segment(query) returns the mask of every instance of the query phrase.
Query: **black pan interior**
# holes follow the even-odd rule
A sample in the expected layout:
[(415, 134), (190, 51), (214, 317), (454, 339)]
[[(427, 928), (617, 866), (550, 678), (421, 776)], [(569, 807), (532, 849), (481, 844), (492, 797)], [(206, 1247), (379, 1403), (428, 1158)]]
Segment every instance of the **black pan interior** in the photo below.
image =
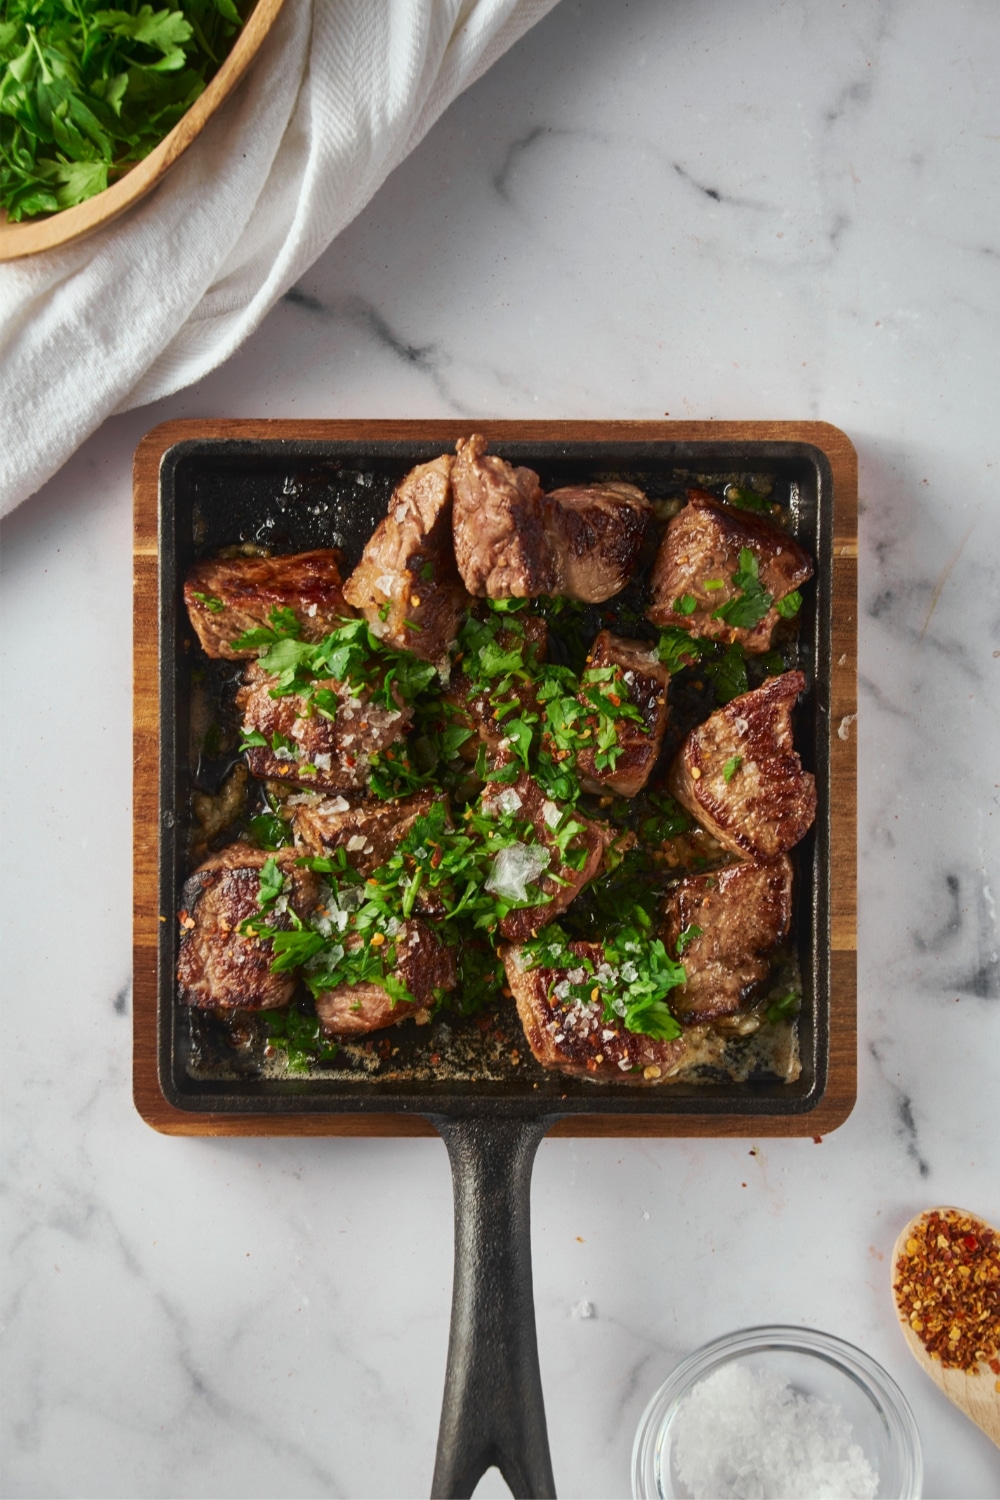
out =
[(160, 472), (160, 913), (158, 968), (158, 1062), (163, 1095), (178, 1109), (229, 1113), (396, 1112), (523, 1117), (578, 1114), (798, 1115), (816, 1108), (825, 1090), (829, 1044), (830, 776), (828, 744), (832, 576), (832, 478), (824, 454), (809, 445), (784, 443), (541, 443), (498, 441), (491, 446), (511, 462), (535, 468), (547, 489), (611, 475), (636, 483), (654, 500), (680, 497), (691, 484), (750, 483), (758, 475), (773, 483), (773, 497), (788, 505), (794, 534), (816, 557), (816, 577), (806, 589), (799, 634), (799, 662), (812, 687), (796, 714), (796, 747), (817, 781), (818, 813), (814, 829), (797, 849), (796, 945), (804, 995), (798, 1024), (802, 1074), (793, 1084), (763, 1075), (738, 1083), (724, 1079), (656, 1086), (599, 1084), (548, 1074), (533, 1062), (511, 1006), (511, 1022), (484, 1033), (474, 1021), (391, 1028), (353, 1070), (306, 1077), (264, 1077), (237, 1069), (210, 1077), (193, 1065), (191, 1015), (174, 1000), (178, 929), (172, 918), (186, 873), (192, 774), (188, 745), (193, 676), (203, 669), (181, 597), (184, 577), (195, 559), (237, 542), (259, 542), (277, 552), (335, 545), (352, 566), (386, 507), (394, 486), (410, 467), (435, 457), (446, 446), (440, 438), (428, 441), (308, 442), (304, 441), (188, 440), (165, 453)]

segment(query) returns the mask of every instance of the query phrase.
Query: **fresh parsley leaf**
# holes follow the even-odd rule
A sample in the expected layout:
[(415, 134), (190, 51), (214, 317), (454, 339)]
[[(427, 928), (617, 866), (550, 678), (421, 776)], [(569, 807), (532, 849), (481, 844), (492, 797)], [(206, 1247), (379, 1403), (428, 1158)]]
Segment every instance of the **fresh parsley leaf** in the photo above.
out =
[(123, 0), (117, 8), (102, 9), (79, 0), (5, 0), (0, 23), (0, 203), (12, 222), (72, 207), (101, 191), (149, 153), (188, 110), (229, 52), (249, 4), (242, 0), (175, 0), (159, 9), (138, 0)]
[(708, 644), (693, 636), (685, 629), (675, 626), (662, 629), (657, 646), (657, 653), (661, 661), (672, 674), (696, 663), (703, 651), (704, 646)]
[(730, 783), (742, 764), (742, 757), (738, 755), (733, 755), (725, 764), (723, 768), (723, 774), (724, 780), (727, 785)]
[(269, 850), (275, 850), (292, 843), (292, 835), (288, 824), (273, 812), (259, 814), (250, 819), (249, 825), (250, 833), (260, 847)]
[(697, 607), (697, 599), (690, 594), (686, 593), (674, 599), (672, 607), (674, 612), (686, 616), (693, 614)]
[(728, 503), (736, 508), (755, 513), (769, 516), (773, 514), (775, 508), (773, 503), (767, 497), (763, 496), (752, 490), (730, 484), (725, 491), (725, 498)]
[(717, 701), (724, 704), (748, 691), (749, 685), (746, 655), (738, 643), (733, 642), (720, 651), (717, 642), (711, 654), (702, 661), (702, 670), (712, 683)]
[(289, 1072), (305, 1072), (314, 1066), (332, 1063), (338, 1054), (339, 1047), (326, 1036), (314, 1011), (305, 1009), (298, 1004), (292, 1004), (287, 1009), (266, 1011), (264, 1015), (270, 1045), (285, 1054)]
[(198, 591), (193, 591), (193, 597), (201, 603), (203, 607), (207, 609), (212, 613), (221, 613), (225, 608), (224, 602), (216, 596), (212, 596)]
[(767, 1006), (766, 1011), (767, 1018), (770, 1022), (775, 1023), (792, 1018), (798, 1014), (801, 1003), (801, 998), (798, 994), (793, 992)]
[(802, 601), (801, 593), (797, 590), (793, 590), (781, 599), (775, 601), (774, 606), (780, 616), (785, 619), (790, 619), (795, 617), (801, 609)]
[(702, 935), (702, 929), (694, 924), (690, 924), (679, 933), (676, 945), (676, 949), (677, 957), (680, 958), (686, 949), (694, 940)]
[(732, 577), (732, 581), (738, 593), (714, 610), (711, 618), (720, 619), (737, 628), (752, 628), (763, 620), (772, 604), (772, 596), (762, 588), (759, 578), (759, 566), (757, 558), (750, 548), (742, 548), (739, 555), (739, 567)]

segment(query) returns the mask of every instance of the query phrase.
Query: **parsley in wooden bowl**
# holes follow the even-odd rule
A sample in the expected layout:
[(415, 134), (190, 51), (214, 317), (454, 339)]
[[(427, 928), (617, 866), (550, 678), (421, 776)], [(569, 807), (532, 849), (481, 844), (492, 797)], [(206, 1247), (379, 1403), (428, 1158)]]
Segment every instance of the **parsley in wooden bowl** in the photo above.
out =
[(5, 0), (0, 29), (0, 260), (9, 260), (71, 242), (110, 222), (153, 188), (188, 147), (242, 77), (279, 14), (284, 0), (169, 0), (160, 9), (139, 0), (120, 0), (116, 8), (101, 8), (91, 0)]

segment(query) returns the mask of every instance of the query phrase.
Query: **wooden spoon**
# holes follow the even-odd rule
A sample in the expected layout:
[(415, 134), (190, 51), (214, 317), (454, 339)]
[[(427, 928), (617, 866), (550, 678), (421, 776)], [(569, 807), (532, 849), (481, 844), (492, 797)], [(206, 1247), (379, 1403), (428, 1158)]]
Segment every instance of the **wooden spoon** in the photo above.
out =
[(897, 1285), (910, 1262), (908, 1244), (917, 1228), (933, 1213), (944, 1217), (955, 1214), (972, 1221), (974, 1233), (980, 1228), (997, 1234), (996, 1230), (978, 1215), (948, 1207), (940, 1207), (927, 1210), (911, 1219), (903, 1229), (894, 1245), (891, 1262), (893, 1291), (903, 1335), (915, 1359), (949, 1399), (980, 1427), (995, 1444), (1000, 1448), (1000, 1377), (984, 1362), (970, 1370), (945, 1367), (940, 1359), (932, 1356), (910, 1324), (910, 1311), (904, 1311), (902, 1295)]

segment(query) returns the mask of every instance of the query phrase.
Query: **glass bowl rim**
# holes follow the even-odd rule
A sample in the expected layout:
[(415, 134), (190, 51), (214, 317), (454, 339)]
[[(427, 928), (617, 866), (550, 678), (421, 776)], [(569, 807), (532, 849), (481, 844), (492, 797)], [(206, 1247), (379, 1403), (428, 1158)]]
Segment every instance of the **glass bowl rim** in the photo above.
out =
[(654, 1499), (658, 1491), (645, 1483), (652, 1474), (653, 1448), (666, 1415), (697, 1380), (736, 1357), (780, 1348), (818, 1357), (840, 1369), (862, 1388), (884, 1416), (901, 1469), (900, 1484), (892, 1491), (897, 1500), (920, 1500), (923, 1481), (923, 1459), (917, 1424), (909, 1403), (897, 1383), (869, 1354), (842, 1338), (803, 1325), (768, 1324), (749, 1327), (716, 1337), (684, 1358), (655, 1392), (645, 1408), (637, 1430), (632, 1452), (632, 1491), (634, 1500)]

